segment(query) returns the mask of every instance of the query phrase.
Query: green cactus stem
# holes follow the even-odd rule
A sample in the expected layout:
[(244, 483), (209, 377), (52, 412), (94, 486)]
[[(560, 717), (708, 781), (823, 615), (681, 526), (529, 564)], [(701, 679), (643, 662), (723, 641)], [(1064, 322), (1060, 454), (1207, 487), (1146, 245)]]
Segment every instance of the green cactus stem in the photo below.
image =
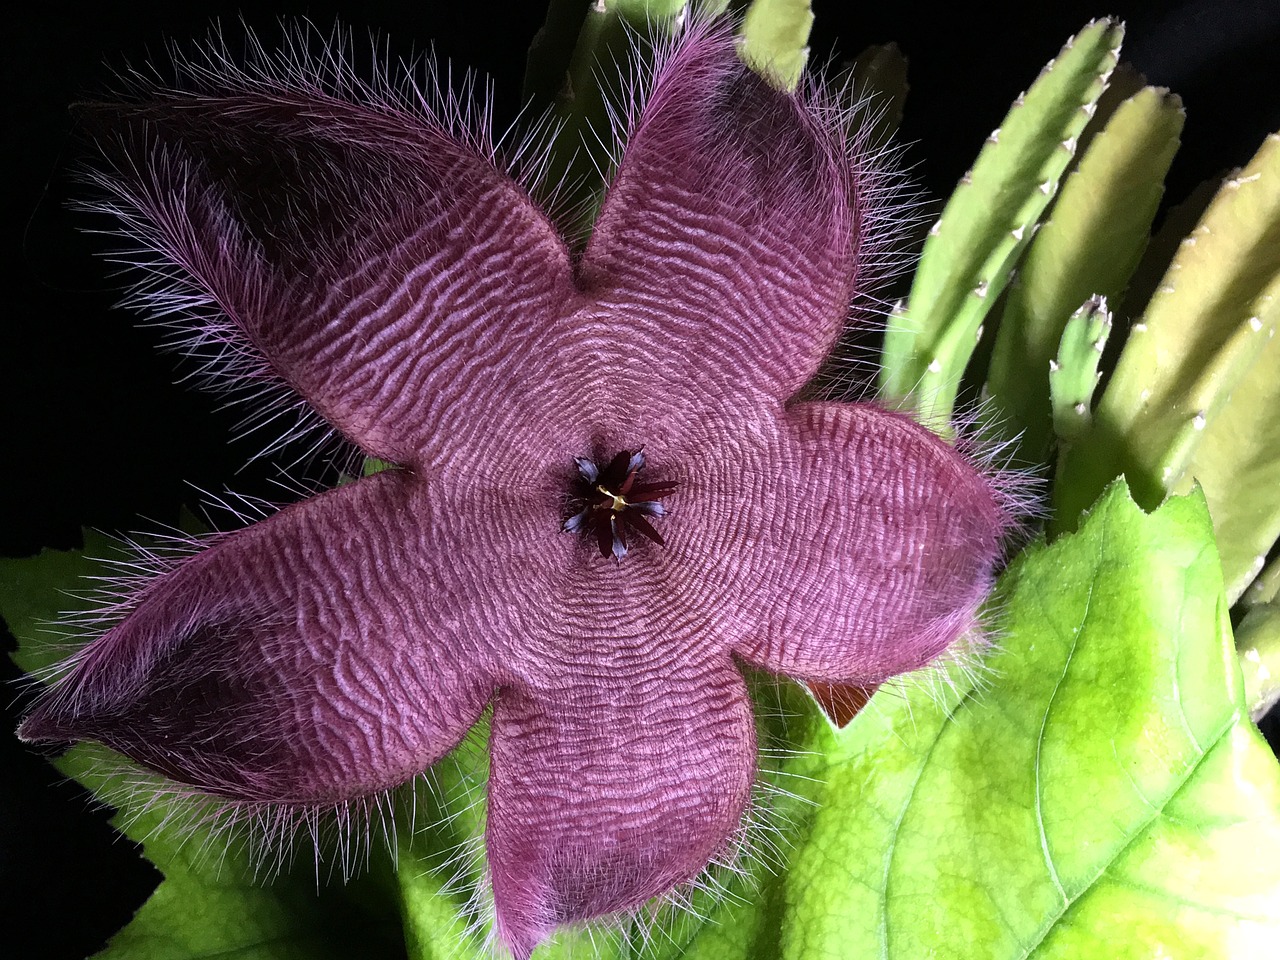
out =
[[(1020, 434), (1019, 451), (1024, 462), (1040, 462), (1046, 457), (1051, 436), (1050, 385), (1044, 374), (1064, 333), (1071, 311), (1092, 294), (1117, 304), (1146, 245), (1185, 116), (1178, 98), (1161, 89), (1147, 87), (1117, 105), (1101, 131), (1092, 136), (1076, 167), (1068, 176), (1048, 217), (1031, 244), (1008, 293), (995, 339), (987, 386), (997, 421), (1010, 434)], [(1075, 399), (1064, 416), (1054, 402), (1051, 427), (1061, 435), (1058, 425), (1070, 423)], [(1061, 378), (1072, 376), (1067, 359), (1059, 356)], [(1088, 393), (1091, 397), (1095, 380), (1091, 372)], [(1097, 356), (1091, 358), (1091, 370), (1097, 372)]]
[[(1171, 490), (1178, 493), (1186, 492), (1195, 481), (1203, 487), (1213, 515), (1229, 601), (1235, 602), (1262, 570), (1267, 556), (1280, 533), (1280, 336), (1275, 334), (1280, 312), (1274, 300), (1248, 321), (1250, 335), (1255, 340), (1265, 333), (1268, 338), (1247, 375), (1238, 382), (1217, 416), (1207, 424), (1204, 434)], [(1265, 296), (1280, 297), (1280, 282)]]
[(814, 18), (811, 7), (811, 0), (753, 0), (745, 12), (740, 33), (742, 40), (740, 55), (756, 71), (769, 78), (783, 90), (794, 90), (798, 84), (809, 55), (809, 38)]
[(1240, 599), (1243, 606), (1250, 607), (1273, 602), (1280, 596), (1280, 557), (1276, 557), (1266, 564), (1263, 570), (1248, 587)]
[[(1221, 186), (1220, 178), (1201, 182), (1182, 200), (1168, 209), (1148, 245), (1130, 280), (1122, 308), (1118, 312), (1126, 330), (1132, 322), (1137, 321), (1162, 284), (1169, 265), (1177, 254), (1182, 241), (1199, 223)], [(1114, 369), (1114, 357), (1109, 366)]]
[(545, 23), (532, 42), (525, 78), (525, 92), (537, 109), (549, 106), (561, 129), (551, 146), (548, 180), (565, 184), (561, 198), (565, 209), (582, 211), (575, 232), (585, 236), (602, 200), (601, 167), (598, 144), (612, 142), (610, 100), (621, 101), (621, 89), (628, 71), (645, 59), (644, 43), (678, 27), (692, 11), (704, 17), (732, 10), (742, 15), (742, 57), (764, 76), (784, 89), (795, 89), (808, 58), (808, 39), (813, 20), (810, 0), (708, 0), (692, 5), (686, 0), (584, 0), (552, 0)]
[(1280, 604), (1271, 603), (1251, 608), (1235, 630), (1237, 647), (1244, 683), (1246, 704), (1253, 719), (1259, 721), (1280, 699)]
[(1048, 378), (1053, 430), (1063, 450), (1088, 432), (1091, 416), (1092, 396), (1100, 378), (1099, 365), (1112, 325), (1112, 316), (1104, 296), (1094, 295), (1072, 314), (1063, 329), (1056, 357), (1050, 360)]
[(865, 141), (872, 145), (885, 144), (900, 125), (909, 88), (907, 76), (908, 62), (897, 45), (890, 43), (868, 47), (859, 54), (849, 66), (849, 75), (852, 88), (861, 100), (865, 100), (869, 108), (865, 122)]
[[(1276, 415), (1270, 412), (1276, 374), (1269, 345), (1280, 316), (1280, 135), (1272, 135), (1245, 169), (1227, 178), (1194, 231), (1185, 238), (1140, 321), (1133, 324), (1115, 372), (1097, 407), (1092, 432), (1068, 453), (1057, 489), (1056, 529), (1071, 529), (1076, 519), (1112, 478), (1124, 472), (1136, 499), (1150, 509), (1169, 492), (1188, 488), (1199, 472), (1207, 478), (1221, 470), (1219, 489), (1206, 492), (1216, 524), (1228, 515), (1253, 516), (1243, 527), (1258, 524), (1255, 505), (1267, 500), (1266, 517), (1274, 508), (1274, 479), (1262, 490), (1238, 482), (1252, 450), (1265, 458)], [(1259, 570), (1257, 559), (1270, 545), (1221, 538), (1222, 552), (1235, 558), (1228, 576), (1233, 600)], [(1273, 477), (1266, 465), (1258, 476)], [(1206, 437), (1222, 437), (1206, 447)]]
[(1091, 23), (1067, 44), (1024, 95), (1019, 97), (1002, 124), (988, 139), (970, 173), (966, 174), (929, 235), (905, 309), (894, 311), (887, 326), (880, 385), (887, 398), (914, 408), (925, 422), (943, 430), (950, 419), (962, 376), (980, 336), (984, 318), (1003, 289), (1074, 155), (1076, 144), (1116, 63), (1124, 29), (1116, 22), (1102, 19)]
[(550, 108), (565, 89), (567, 82), (567, 72), (590, 5), (582, 0), (549, 0), (546, 18), (532, 40), (527, 57), (523, 88), (524, 98), (532, 102), (534, 109), (541, 112)]
[[(612, 142), (609, 101), (622, 90), (618, 79), (644, 57), (637, 44), (673, 28), (686, 10), (685, 0), (600, 0), (576, 5), (561, 1), (551, 4), (547, 18), (531, 47), (525, 79), (526, 95), (532, 98), (535, 107), (550, 105), (552, 115), (561, 127), (550, 147), (548, 180), (566, 184), (561, 197), (565, 208), (582, 211), (575, 231), (585, 236), (603, 198), (596, 144)], [(576, 26), (576, 40), (567, 39)]]

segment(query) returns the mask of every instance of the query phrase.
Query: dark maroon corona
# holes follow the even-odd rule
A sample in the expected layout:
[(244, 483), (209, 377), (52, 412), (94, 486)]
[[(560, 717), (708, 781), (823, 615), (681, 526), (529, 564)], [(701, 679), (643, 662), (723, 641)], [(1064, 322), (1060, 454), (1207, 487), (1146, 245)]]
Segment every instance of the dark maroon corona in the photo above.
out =
[(628, 552), (627, 530), (633, 531), (661, 546), (664, 538), (645, 517), (665, 517), (667, 510), (657, 501), (672, 493), (678, 485), (674, 482), (636, 483), (637, 476), (647, 463), (643, 451), (621, 450), (602, 468), (595, 461), (581, 457), (575, 458), (579, 475), (573, 502), (574, 514), (564, 521), (563, 529), (568, 532), (584, 532), (594, 535), (602, 557), (620, 561)]

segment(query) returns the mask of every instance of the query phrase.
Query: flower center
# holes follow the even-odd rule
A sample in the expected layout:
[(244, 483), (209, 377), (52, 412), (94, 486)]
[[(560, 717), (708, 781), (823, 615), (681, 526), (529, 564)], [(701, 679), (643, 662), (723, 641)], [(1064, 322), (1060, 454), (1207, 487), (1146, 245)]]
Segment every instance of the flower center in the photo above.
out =
[(637, 483), (637, 476), (647, 463), (642, 451), (622, 450), (602, 465), (593, 460), (581, 457), (575, 458), (578, 472), (572, 503), (574, 512), (563, 524), (562, 530), (593, 535), (602, 556), (619, 561), (628, 551), (628, 533), (637, 533), (660, 545), (665, 541), (647, 518), (666, 516), (666, 509), (657, 501), (673, 492), (677, 484), (673, 482)]

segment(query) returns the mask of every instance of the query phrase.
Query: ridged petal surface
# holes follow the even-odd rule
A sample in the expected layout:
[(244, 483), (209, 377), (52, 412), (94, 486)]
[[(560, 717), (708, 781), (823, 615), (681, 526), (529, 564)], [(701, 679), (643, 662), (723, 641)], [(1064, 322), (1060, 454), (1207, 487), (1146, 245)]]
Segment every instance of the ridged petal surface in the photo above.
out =
[(655, 388), (676, 391), (684, 408), (701, 408), (708, 396), (722, 406), (727, 397), (753, 404), (762, 395), (784, 400), (811, 378), (832, 346), (847, 316), (856, 281), (861, 216), (856, 172), (843, 137), (825, 114), (800, 98), (780, 94), (737, 59), (729, 32), (696, 28), (659, 65), (648, 100), (632, 124), (616, 177), (609, 189), (579, 271), (580, 283), (605, 316), (596, 333), (630, 344), (631, 357)]
[(435, 496), (430, 484), (400, 473), (384, 473), (312, 498), (217, 542), (148, 585), (124, 620), (88, 647), (71, 672), (24, 723), (20, 734), (29, 739), (95, 739), (174, 779), (233, 800), (304, 805), (330, 804), (395, 786), (411, 778), (452, 748), (474, 722), (502, 679), (500, 639), (516, 630), (531, 585), (516, 581), (525, 564), (497, 573), (475, 569), (460, 548), (473, 536), (491, 534), (496, 518)]
[(118, 176), (109, 181), (116, 204), (146, 243), (189, 273), (233, 324), (233, 331), (319, 413), (370, 454), (406, 464), (437, 461), (459, 452), (446, 444), (452, 428), (471, 417), (496, 417), (514, 403), (514, 392), (534, 387), (523, 366), (541, 332), (575, 300), (567, 249), (550, 223), (522, 189), (473, 143), (464, 141), (423, 112), (352, 102), (292, 83), (264, 87), (243, 81), (207, 84), (198, 95), (154, 93), (146, 103), (89, 105), (83, 109), (105, 143)]
[(659, 671), (643, 657), (628, 657), (625, 641), (610, 658), (580, 655), (571, 674), (544, 681), (537, 689), (502, 691), (494, 707), (487, 847), (501, 935), (521, 960), (558, 926), (633, 907), (693, 877), (725, 844), (747, 805), (755, 768), (754, 723), (743, 679), (727, 657), (677, 660)]
[(742, 480), (753, 488), (733, 539), (741, 571), (755, 586), (742, 594), (742, 616), (753, 636), (735, 646), (739, 655), (774, 672), (807, 679), (872, 684), (925, 665), (976, 622), (976, 609), (989, 591), (1011, 521), (988, 479), (934, 433), (905, 417), (867, 404), (803, 403), (790, 407), (775, 439), (776, 455), (770, 470)]

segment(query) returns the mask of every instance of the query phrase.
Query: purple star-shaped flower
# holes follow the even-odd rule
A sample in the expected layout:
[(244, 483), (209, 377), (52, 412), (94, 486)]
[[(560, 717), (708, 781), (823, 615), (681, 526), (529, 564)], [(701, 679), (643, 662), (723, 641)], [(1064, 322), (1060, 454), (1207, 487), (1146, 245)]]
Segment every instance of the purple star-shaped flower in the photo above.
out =
[(236, 804), (307, 811), (360, 800), (406, 783), (446, 755), (492, 705), (487, 852), (500, 937), (523, 959), (559, 925), (632, 909), (686, 881), (733, 843), (756, 777), (755, 730), (739, 661), (810, 682), (870, 685), (926, 664), (975, 623), (1010, 519), (1000, 492), (949, 445), (905, 417), (870, 405), (796, 400), (835, 343), (861, 280), (870, 190), (836, 117), (812, 97), (781, 94), (740, 63), (725, 27), (699, 24), (662, 55), (586, 249), (577, 255), (480, 134), (465, 134), (459, 121), (348, 80), (323, 88), (298, 67), (192, 69), (194, 93), (152, 89), (139, 101), (93, 109), (113, 161), (115, 204), (130, 234), (162, 259), (154, 310), (187, 309), (195, 341), (220, 343), (252, 384), (280, 380), (365, 453), (401, 465), (296, 504), (214, 543), (143, 587), (122, 619), (88, 646), (20, 728), (27, 740), (97, 740), (173, 780)]

